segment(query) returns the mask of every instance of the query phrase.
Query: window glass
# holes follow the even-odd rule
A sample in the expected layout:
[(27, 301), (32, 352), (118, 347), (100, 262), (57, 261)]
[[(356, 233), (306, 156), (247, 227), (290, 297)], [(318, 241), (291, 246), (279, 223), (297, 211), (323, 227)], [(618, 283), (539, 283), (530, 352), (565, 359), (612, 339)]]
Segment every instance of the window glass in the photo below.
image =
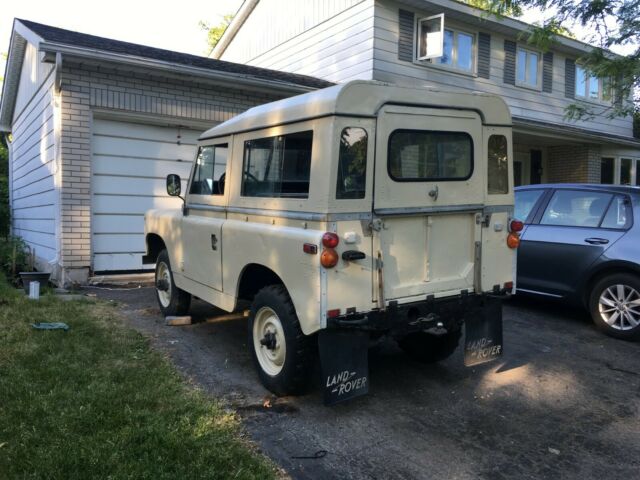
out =
[(540, 198), (544, 190), (523, 190), (515, 192), (515, 202), (514, 217), (519, 220), (526, 221), (539, 198)]
[(597, 77), (592, 76), (590, 77), (589, 78), (589, 97), (592, 99), (599, 99), (599, 81)]
[(188, 193), (198, 195), (220, 195), (224, 194), (224, 177), (226, 169), (228, 146), (226, 143), (221, 145), (200, 147), (198, 154), (192, 182)]
[(578, 226), (589, 227), (597, 227), (611, 199), (611, 195), (606, 193), (585, 191), (565, 190), (558, 190), (554, 194), (550, 202), (545, 211), (540, 223), (546, 225)]
[(308, 198), (310, 173), (313, 131), (307, 131), (285, 135), (245, 141), (243, 173), (241, 195), (249, 197)]
[(602, 222), (601, 227), (606, 228), (615, 228), (619, 229), (629, 227), (631, 222), (630, 211), (626, 198), (622, 196), (616, 196), (613, 200)]
[(602, 80), (602, 100), (605, 101), (610, 101), (612, 100), (612, 96), (611, 79), (608, 77), (604, 77)]
[(444, 39), (443, 54), (441, 58), (440, 56), (439, 63), (444, 64), (452, 65), (453, 61), (453, 49), (454, 35), (453, 31), (449, 30), (445, 30), (444, 35)]
[(636, 164), (636, 185), (640, 186), (640, 159)]
[(473, 50), (473, 36), (463, 33), (458, 33), (457, 40), (457, 67), (464, 70), (472, 70)]
[(516, 78), (518, 83), (529, 85), (534, 87), (538, 85), (538, 77), (539, 55), (536, 53), (521, 49), (518, 49), (517, 53), (516, 70)]
[(470, 177), (473, 169), (472, 154), (472, 139), (467, 133), (457, 132), (441, 132), (410, 130), (397, 130), (392, 133), (389, 139), (388, 171), (394, 180), (462, 180)]
[(614, 167), (615, 165), (614, 158), (601, 158), (600, 168), (601, 174), (601, 182), (599, 183), (606, 184), (614, 184)]
[(585, 71), (581, 66), (576, 65), (576, 71), (575, 78), (576, 86), (575, 95), (585, 97), (586, 95), (586, 87), (587, 79)]
[(526, 80), (526, 65), (527, 53), (523, 50), (518, 50), (517, 55), (517, 78), (518, 82), (524, 83)]
[(631, 181), (632, 179), (631, 175), (632, 165), (632, 159), (622, 158), (620, 161), (620, 184), (625, 185), (631, 185)]
[(530, 85), (537, 85), (538, 81), (538, 56), (536, 53), (528, 52), (527, 75), (526, 82)]
[(505, 136), (501, 135), (490, 135), (488, 143), (488, 194), (505, 194), (509, 192), (508, 175), (508, 157), (507, 140)]
[(363, 128), (349, 127), (343, 129), (341, 135), (340, 142), (338, 172), (336, 194), (336, 199), (360, 199), (365, 197), (366, 175), (367, 149), (367, 133)]

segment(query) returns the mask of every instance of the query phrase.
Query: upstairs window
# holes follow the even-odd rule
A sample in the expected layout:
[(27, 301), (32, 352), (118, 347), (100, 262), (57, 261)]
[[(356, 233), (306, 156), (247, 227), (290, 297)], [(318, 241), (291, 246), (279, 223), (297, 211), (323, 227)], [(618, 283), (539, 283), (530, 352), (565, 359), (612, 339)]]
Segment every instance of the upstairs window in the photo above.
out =
[(459, 70), (470, 73), (474, 71), (475, 57), (475, 35), (450, 28), (444, 28), (444, 18), (441, 15), (418, 20), (418, 60), (425, 60), (435, 64), (444, 65)]
[(611, 82), (609, 78), (601, 78), (588, 74), (584, 67), (576, 64), (575, 83), (575, 93), (576, 97), (588, 100), (611, 102), (612, 96)]
[(516, 69), (516, 81), (518, 85), (536, 88), (540, 87), (540, 61), (541, 57), (539, 53), (521, 48), (518, 48), (517, 52)]
[(247, 197), (296, 198), (308, 198), (309, 190), (313, 132), (308, 131), (284, 135), (250, 140), (245, 142), (241, 195)]

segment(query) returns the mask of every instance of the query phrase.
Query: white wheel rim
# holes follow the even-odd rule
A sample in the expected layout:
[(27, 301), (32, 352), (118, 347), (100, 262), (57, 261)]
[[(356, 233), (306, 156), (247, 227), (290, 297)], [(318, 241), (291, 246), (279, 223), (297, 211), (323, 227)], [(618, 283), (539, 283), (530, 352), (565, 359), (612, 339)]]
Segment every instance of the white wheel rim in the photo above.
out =
[[(260, 366), (264, 372), (271, 376), (274, 376), (280, 373), (284, 365), (286, 354), (286, 345), (283, 328), (280, 320), (276, 313), (269, 307), (263, 307), (258, 310), (255, 316), (253, 324), (253, 339), (254, 349)], [(275, 336), (275, 345), (266, 346), (261, 343), (261, 340)]]
[(630, 330), (640, 325), (640, 293), (632, 287), (621, 284), (617, 284), (608, 287), (601, 293), (598, 306), (601, 317), (609, 326), (617, 330), (623, 331)]
[(162, 306), (166, 308), (170, 305), (171, 299), (172, 288), (170, 271), (168, 266), (165, 262), (161, 262), (157, 264), (156, 279), (156, 284), (159, 280), (163, 280), (166, 282), (167, 288), (166, 290), (161, 290), (156, 286), (156, 288), (159, 300)]

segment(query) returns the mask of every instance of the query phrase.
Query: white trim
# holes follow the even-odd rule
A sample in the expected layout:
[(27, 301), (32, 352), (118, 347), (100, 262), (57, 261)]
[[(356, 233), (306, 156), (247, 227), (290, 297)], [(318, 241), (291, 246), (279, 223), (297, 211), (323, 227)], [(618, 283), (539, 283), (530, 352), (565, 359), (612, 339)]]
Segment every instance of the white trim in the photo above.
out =
[[(515, 86), (541, 92), (542, 90), (542, 80), (543, 74), (542, 70), (543, 66), (542, 60), (543, 54), (539, 51), (527, 48), (517, 45), (516, 52)], [(528, 59), (531, 54), (535, 54), (537, 57), (536, 85), (532, 85), (526, 81), (529, 64)], [(525, 65), (524, 67), (525, 81), (518, 81), (518, 68), (520, 63), (518, 60), (520, 51), (526, 53)]]

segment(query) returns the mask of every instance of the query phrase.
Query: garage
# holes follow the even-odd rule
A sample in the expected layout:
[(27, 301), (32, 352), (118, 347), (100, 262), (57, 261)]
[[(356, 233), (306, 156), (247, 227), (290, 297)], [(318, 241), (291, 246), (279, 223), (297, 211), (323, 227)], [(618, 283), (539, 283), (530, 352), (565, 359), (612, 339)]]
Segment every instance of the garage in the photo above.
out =
[(170, 173), (178, 173), (186, 183), (197, 147), (199, 131), (177, 126), (162, 126), (128, 122), (111, 119), (94, 118), (92, 129), (92, 179), (91, 186), (92, 206), (92, 269), (97, 273), (137, 271), (154, 267), (142, 264), (141, 257), (144, 253), (144, 212), (156, 208), (179, 208), (182, 200), (166, 196), (165, 177)]

